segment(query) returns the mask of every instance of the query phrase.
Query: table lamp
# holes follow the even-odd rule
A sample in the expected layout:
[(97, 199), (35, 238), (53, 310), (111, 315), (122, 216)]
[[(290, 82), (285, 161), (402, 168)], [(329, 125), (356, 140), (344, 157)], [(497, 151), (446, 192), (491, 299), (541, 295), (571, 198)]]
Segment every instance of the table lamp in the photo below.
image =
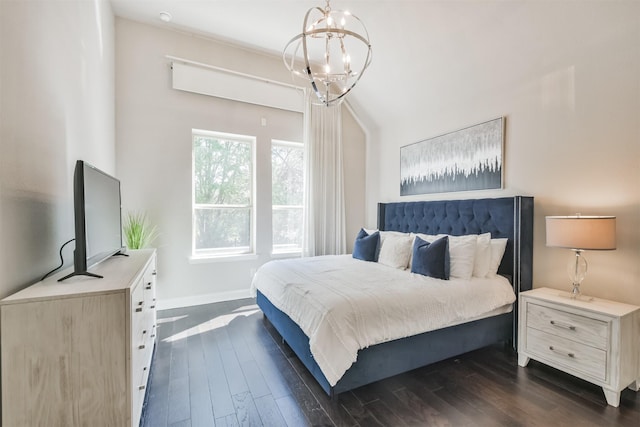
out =
[(585, 257), (581, 254), (585, 250), (616, 250), (616, 216), (583, 216), (578, 214), (574, 216), (546, 216), (546, 246), (572, 249), (575, 253), (568, 265), (568, 271), (572, 284), (571, 298), (576, 298), (580, 296), (580, 285), (587, 272), (587, 263)]

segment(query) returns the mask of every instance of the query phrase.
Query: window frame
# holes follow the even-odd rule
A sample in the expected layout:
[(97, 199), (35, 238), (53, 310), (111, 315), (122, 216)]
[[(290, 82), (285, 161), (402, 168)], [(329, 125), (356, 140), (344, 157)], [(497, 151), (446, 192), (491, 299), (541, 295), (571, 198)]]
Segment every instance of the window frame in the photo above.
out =
[[(192, 153), (191, 170), (191, 216), (192, 220), (191, 227), (191, 259), (200, 259), (230, 257), (234, 257), (246, 255), (255, 255), (256, 241), (255, 243), (256, 221), (255, 201), (256, 197), (256, 145), (257, 137), (249, 135), (244, 135), (199, 129), (192, 129), (191, 136), (191, 149)], [(247, 205), (231, 204), (224, 205), (196, 203), (195, 193), (196, 188), (195, 177), (195, 162), (196, 156), (194, 144), (194, 140), (196, 136), (208, 138), (213, 138), (249, 144), (251, 153), (249, 202)], [(196, 249), (196, 209), (244, 209), (249, 209), (249, 246), (214, 248), (200, 249)]]

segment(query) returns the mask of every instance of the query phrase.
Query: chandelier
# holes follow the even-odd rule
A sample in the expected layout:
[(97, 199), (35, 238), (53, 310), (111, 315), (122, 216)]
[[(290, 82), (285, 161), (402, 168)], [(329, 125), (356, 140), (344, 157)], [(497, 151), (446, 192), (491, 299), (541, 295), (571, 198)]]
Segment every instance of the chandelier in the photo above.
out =
[(371, 47), (367, 30), (362, 22), (348, 11), (332, 10), (328, 0), (324, 8), (314, 7), (308, 10), (304, 18), (302, 33), (295, 36), (287, 44), (283, 53), (283, 59), (289, 71), (308, 80), (316, 96), (316, 102), (327, 106), (340, 103), (360, 79), (371, 62)]

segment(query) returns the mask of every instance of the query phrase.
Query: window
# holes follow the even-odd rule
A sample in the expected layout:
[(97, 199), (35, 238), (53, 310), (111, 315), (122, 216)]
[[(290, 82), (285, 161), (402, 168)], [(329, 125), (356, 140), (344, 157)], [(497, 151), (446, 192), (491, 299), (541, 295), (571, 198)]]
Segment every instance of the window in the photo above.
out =
[(272, 230), (273, 252), (298, 252), (302, 250), (303, 225), (304, 167), (304, 148), (302, 143), (272, 140)]
[(255, 137), (236, 135), (197, 130), (192, 131), (193, 150), (192, 184), (193, 202), (192, 253), (196, 256), (249, 253), (253, 251), (253, 220), (254, 216), (253, 197), (254, 155)]

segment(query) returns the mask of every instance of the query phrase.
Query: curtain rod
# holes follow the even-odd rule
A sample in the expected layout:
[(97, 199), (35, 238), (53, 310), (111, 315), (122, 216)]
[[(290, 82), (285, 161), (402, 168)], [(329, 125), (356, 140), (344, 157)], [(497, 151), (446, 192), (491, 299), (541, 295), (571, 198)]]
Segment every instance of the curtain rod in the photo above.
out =
[(218, 71), (255, 80), (261, 81), (266, 83), (279, 85), (285, 87), (300, 90), (306, 92), (305, 88), (292, 84), (285, 83), (249, 74), (236, 71), (221, 67), (186, 59), (177, 57), (170, 55), (164, 55), (167, 59), (180, 62), (187, 64)]

